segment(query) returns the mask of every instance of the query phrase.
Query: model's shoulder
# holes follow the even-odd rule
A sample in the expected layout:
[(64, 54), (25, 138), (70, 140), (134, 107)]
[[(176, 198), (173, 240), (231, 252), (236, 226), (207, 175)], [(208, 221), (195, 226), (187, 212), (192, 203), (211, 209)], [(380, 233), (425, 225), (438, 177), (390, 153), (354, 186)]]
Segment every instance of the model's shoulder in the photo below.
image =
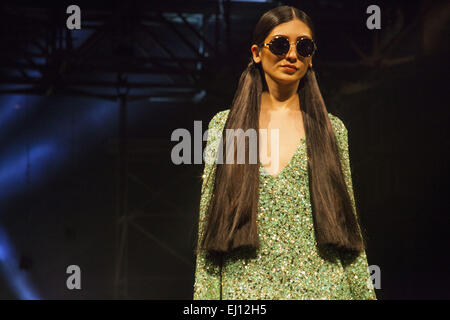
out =
[(347, 143), (348, 135), (347, 129), (342, 120), (338, 117), (329, 113), (328, 113), (331, 124), (336, 137), (339, 145), (344, 145)]
[(229, 113), (230, 109), (227, 109), (220, 111), (215, 114), (210, 121), (209, 126), (211, 128), (216, 128), (224, 125)]
[(342, 120), (338, 117), (330, 113), (328, 113), (329, 118), (332, 126), (335, 132), (339, 134), (343, 134), (347, 132), (347, 129), (345, 125)]

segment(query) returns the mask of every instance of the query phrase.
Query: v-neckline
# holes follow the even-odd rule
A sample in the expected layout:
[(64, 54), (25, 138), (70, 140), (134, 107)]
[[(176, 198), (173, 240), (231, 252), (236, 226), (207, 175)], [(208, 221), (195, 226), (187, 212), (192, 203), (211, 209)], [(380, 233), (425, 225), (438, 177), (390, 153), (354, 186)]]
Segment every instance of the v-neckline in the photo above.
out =
[(300, 149), (306, 141), (306, 134), (305, 134), (298, 145), (294, 153), (285, 167), (284, 167), (275, 175), (270, 174), (262, 164), (259, 160), (259, 165), (262, 170), (264, 170), (265, 174), (266, 175), (273, 179), (277, 179), (291, 166), (293, 161)]

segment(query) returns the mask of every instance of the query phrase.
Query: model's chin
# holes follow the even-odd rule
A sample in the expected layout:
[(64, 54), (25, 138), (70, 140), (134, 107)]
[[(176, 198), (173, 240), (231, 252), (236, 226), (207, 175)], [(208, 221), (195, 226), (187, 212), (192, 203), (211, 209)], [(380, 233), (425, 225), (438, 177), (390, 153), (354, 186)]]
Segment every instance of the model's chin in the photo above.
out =
[(277, 83), (289, 84), (297, 82), (302, 78), (302, 70), (297, 69), (296, 73), (291, 74), (287, 72), (282, 71), (282, 68), (279, 68), (278, 72), (268, 73), (266, 73), (266, 77), (267, 76), (274, 81), (279, 82)]
[(299, 81), (300, 78), (298, 74), (292, 74), (282, 73), (281, 75), (276, 78), (281, 82), (286, 83), (290, 83), (294, 82)]

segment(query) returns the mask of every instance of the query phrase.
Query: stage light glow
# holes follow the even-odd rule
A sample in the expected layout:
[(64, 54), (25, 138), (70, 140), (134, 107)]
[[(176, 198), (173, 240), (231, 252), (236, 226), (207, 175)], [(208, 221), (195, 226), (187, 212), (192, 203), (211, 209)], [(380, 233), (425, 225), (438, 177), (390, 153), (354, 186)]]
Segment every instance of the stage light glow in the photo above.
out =
[[(33, 189), (52, 178), (58, 168), (62, 168), (70, 159), (70, 146), (68, 142), (73, 138), (78, 140), (88, 150), (115, 132), (111, 131), (117, 120), (118, 102), (94, 102), (91, 107), (76, 108), (71, 100), (75, 113), (66, 112), (62, 117), (57, 116), (52, 123), (31, 128), (30, 134), (25, 134), (14, 140), (8, 139), (8, 145), (3, 145), (2, 156), (0, 161), (0, 204), (5, 202), (13, 196), (19, 197), (27, 191), (27, 164), (29, 164), (29, 181)], [(12, 244), (9, 240), (5, 231), (0, 228), (0, 269), (9, 285), (19, 299), (40, 299), (28, 278), (26, 271), (19, 269), (19, 261)], [(11, 107), (0, 109), (0, 129), (4, 128), (12, 118), (17, 108), (22, 108), (27, 97), (21, 96), (9, 96), (3, 99), (2, 104)], [(68, 123), (73, 123), (73, 128), (68, 127)], [(77, 121), (72, 122), (73, 116)], [(70, 136), (75, 133), (76, 137)], [(29, 148), (27, 153), (27, 143)]]
[(24, 271), (17, 268), (18, 263), (17, 256), (12, 245), (9, 240), (8, 236), (0, 225), (0, 267), (3, 272), (3, 275), (6, 279), (14, 293), (18, 296), (17, 297), (23, 300), (39, 300), (41, 299), (32, 285), (27, 273)]

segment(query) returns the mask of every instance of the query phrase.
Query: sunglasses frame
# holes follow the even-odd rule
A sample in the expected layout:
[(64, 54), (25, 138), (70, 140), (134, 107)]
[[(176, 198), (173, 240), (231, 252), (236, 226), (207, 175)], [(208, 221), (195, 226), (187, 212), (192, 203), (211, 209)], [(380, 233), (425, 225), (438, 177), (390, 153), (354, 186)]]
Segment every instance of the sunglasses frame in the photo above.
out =
[[(313, 56), (317, 50), (317, 46), (313, 39), (312, 39), (308, 37), (304, 36), (299, 38), (294, 42), (295, 44), (295, 48), (297, 52), (297, 54), (305, 58), (307, 58)], [(297, 47), (298, 43), (305, 39), (307, 39), (313, 42), (314, 48), (313, 53), (307, 56), (305, 56), (302, 55), (298, 52)], [(279, 55), (276, 54), (272, 51), (271, 46), (274, 40), (279, 39), (277, 38), (282, 38), (286, 39), (289, 43), (289, 46), (293, 45), (292, 44), (286, 36), (278, 35), (276, 35), (270, 42), (262, 44), (264, 45), (262, 46), (265, 47), (267, 46), (272, 53), (278, 56), (284, 56), (289, 52), (290, 48), (290, 46), (286, 53)]]

